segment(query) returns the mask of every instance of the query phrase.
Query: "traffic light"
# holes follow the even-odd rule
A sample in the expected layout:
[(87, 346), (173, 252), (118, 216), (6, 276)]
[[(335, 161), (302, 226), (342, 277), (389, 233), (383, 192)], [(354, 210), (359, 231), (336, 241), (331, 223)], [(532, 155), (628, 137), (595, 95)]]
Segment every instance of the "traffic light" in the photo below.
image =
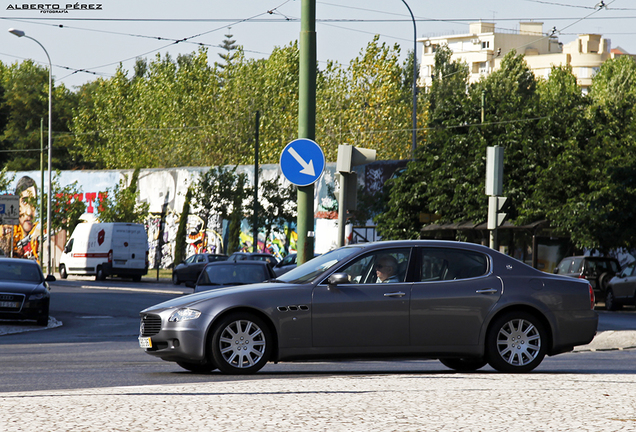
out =
[(342, 173), (351, 173), (354, 166), (370, 163), (375, 161), (376, 157), (376, 150), (355, 147), (348, 145), (339, 145), (337, 158), (336, 171)]
[(492, 231), (502, 224), (508, 214), (506, 212), (510, 205), (510, 201), (508, 197), (490, 196), (489, 198), (488, 213), (488, 217), (487, 228)]

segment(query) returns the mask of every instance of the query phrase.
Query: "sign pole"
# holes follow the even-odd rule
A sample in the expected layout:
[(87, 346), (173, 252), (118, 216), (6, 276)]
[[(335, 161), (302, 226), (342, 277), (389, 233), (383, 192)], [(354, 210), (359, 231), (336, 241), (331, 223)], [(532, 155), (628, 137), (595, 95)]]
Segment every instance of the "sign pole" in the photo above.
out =
[[(299, 104), (298, 137), (315, 140), (315, 114), (316, 92), (316, 33), (315, 28), (316, 0), (301, 0), (301, 29), (299, 41)], [(313, 258), (314, 248), (314, 186), (311, 184), (306, 186), (299, 186), (297, 194), (297, 232), (298, 236), (297, 247), (297, 261), (299, 265)]]

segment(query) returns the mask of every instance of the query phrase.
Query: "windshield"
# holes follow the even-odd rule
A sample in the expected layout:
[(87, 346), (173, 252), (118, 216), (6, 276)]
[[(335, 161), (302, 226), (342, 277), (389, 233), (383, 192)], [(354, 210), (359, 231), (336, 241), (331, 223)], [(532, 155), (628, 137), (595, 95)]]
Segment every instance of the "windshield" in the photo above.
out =
[(16, 259), (9, 262), (4, 262), (0, 263), (0, 280), (4, 280), (41, 283), (43, 281), (43, 277), (39, 268), (39, 267), (31, 262)]
[(337, 249), (315, 258), (278, 277), (277, 281), (292, 283), (305, 283), (314, 281), (319, 276), (338, 263), (352, 255), (357, 253), (362, 249), (359, 247), (346, 247)]

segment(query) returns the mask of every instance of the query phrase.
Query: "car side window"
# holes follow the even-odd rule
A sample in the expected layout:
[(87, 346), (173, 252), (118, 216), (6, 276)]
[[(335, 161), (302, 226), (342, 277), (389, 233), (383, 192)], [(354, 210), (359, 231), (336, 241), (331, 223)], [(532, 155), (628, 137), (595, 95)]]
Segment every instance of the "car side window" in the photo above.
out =
[(375, 251), (359, 258), (338, 271), (338, 273), (347, 273), (351, 284), (393, 283), (405, 282), (410, 253), (410, 248), (403, 248), (401, 249), (392, 249)]
[(198, 255), (197, 258), (196, 262), (199, 263), (205, 262), (206, 260), (204, 256), (202, 255)]
[(185, 262), (186, 264), (190, 264), (194, 262), (194, 260), (196, 257), (196, 255), (191, 255), (193, 256), (188, 257)]
[(423, 282), (435, 281), (464, 279), (478, 277), (487, 274), (489, 267), (489, 260), (484, 254), (477, 252), (456, 249), (434, 248), (419, 248), (420, 258), (419, 280)]
[(583, 271), (584, 265), (584, 260), (581, 258), (577, 258), (572, 261), (572, 264), (568, 272), (569, 273), (580, 273)]

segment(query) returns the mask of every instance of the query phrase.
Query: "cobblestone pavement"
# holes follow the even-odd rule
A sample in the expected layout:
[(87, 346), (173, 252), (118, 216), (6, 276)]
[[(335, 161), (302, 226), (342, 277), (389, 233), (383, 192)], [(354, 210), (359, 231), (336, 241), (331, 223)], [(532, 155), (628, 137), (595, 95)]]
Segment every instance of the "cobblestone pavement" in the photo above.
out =
[(492, 373), (460, 374), (424, 374), (414, 375), (337, 376), (289, 379), (249, 379), (241, 381), (180, 385), (144, 386), (0, 394), (0, 429), (6, 432), (27, 431), (222, 431), (293, 431), (617, 431), (636, 431), (636, 376), (628, 375), (535, 374), (513, 375)]

